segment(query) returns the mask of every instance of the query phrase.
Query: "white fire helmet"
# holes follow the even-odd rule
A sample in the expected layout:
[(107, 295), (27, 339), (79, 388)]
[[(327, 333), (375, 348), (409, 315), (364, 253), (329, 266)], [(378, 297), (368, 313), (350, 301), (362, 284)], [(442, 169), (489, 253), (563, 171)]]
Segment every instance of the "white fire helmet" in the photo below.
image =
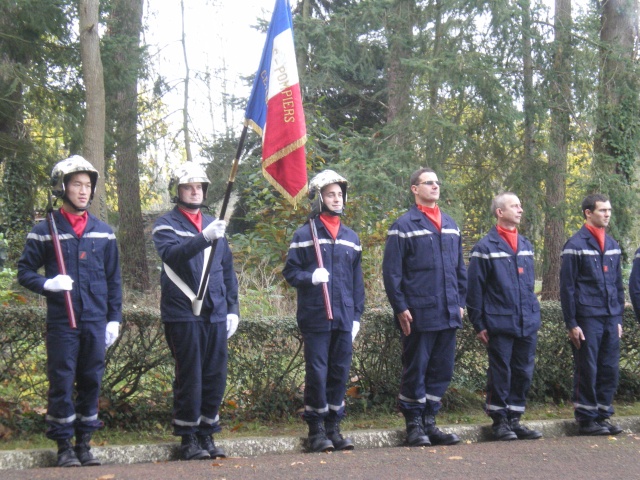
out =
[(93, 199), (99, 175), (94, 166), (80, 155), (74, 155), (59, 162), (52, 168), (51, 179), (52, 195), (59, 198), (64, 199), (65, 195), (65, 183), (68, 182), (70, 175), (76, 173), (88, 173), (91, 183), (91, 192), (90, 201)]
[[(332, 170), (324, 170), (313, 177), (309, 183), (309, 198), (311, 202), (311, 210), (314, 215), (318, 214), (324, 211), (330, 213), (338, 215), (342, 215), (347, 202), (347, 191), (348, 183), (346, 179)], [(343, 209), (338, 212), (331, 211), (324, 205), (321, 192), (324, 187), (335, 183), (338, 184), (342, 190), (343, 198)]]
[(210, 182), (204, 169), (196, 163), (190, 161), (176, 168), (170, 180), (169, 187), (170, 200), (174, 203), (179, 203), (179, 197), (178, 186), (181, 185), (191, 183), (201, 183), (203, 192), (203, 202), (207, 197), (207, 189)]

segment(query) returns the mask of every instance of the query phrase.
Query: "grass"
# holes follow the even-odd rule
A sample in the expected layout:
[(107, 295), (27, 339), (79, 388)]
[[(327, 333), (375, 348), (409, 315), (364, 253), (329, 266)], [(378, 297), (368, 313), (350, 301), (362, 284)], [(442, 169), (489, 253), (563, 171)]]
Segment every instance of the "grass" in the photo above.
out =
[[(223, 431), (215, 437), (222, 439), (235, 439), (247, 437), (257, 437), (306, 436), (307, 428), (303, 421), (297, 418), (290, 418), (277, 422), (233, 422), (224, 425)], [(115, 429), (104, 429), (94, 434), (93, 443), (98, 446), (165, 443), (178, 441), (172, 434), (170, 425), (159, 425), (144, 432), (134, 432)], [(367, 429), (378, 430), (404, 428), (404, 420), (400, 413), (355, 413), (346, 417), (341, 426), (343, 431), (350, 431)], [(524, 422), (536, 420), (573, 419), (573, 409), (571, 405), (529, 404), (523, 418)], [(438, 425), (462, 424), (467, 425), (490, 425), (490, 419), (480, 409), (457, 411), (443, 411), (438, 417)], [(41, 434), (11, 437), (3, 442), (2, 450), (53, 448), (54, 443)], [(640, 402), (636, 403), (615, 403), (616, 415), (620, 417), (640, 415)]]

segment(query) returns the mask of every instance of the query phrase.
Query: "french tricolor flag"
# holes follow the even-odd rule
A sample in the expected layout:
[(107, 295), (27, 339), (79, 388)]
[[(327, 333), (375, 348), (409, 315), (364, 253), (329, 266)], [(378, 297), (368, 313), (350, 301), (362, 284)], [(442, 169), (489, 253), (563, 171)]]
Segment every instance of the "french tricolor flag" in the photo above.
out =
[(268, 30), (266, 42), (245, 113), (245, 126), (251, 126), (262, 138), (262, 168), (265, 178), (286, 198), (294, 205), (307, 194), (307, 173), (305, 148), (306, 138), (306, 128), (301, 96), (294, 44), (291, 11), (288, 0), (277, 0)]

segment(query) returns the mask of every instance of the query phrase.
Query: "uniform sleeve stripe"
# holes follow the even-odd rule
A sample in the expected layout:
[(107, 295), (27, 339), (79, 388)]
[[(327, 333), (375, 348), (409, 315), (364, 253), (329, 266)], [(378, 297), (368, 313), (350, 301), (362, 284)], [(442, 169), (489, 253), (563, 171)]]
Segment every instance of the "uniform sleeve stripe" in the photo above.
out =
[[(388, 230), (387, 234), (388, 236), (395, 235), (399, 236), (401, 238), (407, 238), (418, 237), (428, 235), (433, 235), (434, 233), (426, 229), (418, 230), (407, 232), (402, 232), (396, 229), (394, 230)], [(440, 234), (447, 235), (453, 235), (460, 236), (460, 231), (456, 229), (442, 229)]]
[(83, 236), (86, 238), (105, 238), (109, 240), (115, 240), (116, 238), (114, 233), (102, 232), (90, 232)]
[(155, 227), (152, 232), (153, 236), (156, 232), (164, 230), (168, 230), (172, 231), (179, 236), (186, 237), (194, 237), (196, 234), (187, 231), (177, 230), (174, 228), (168, 225), (162, 225)]
[(533, 256), (534, 254), (534, 252), (530, 250), (522, 250), (524, 251), (520, 251), (516, 254), (519, 256)]
[[(52, 238), (50, 234), (43, 235), (39, 235), (32, 232), (31, 232), (27, 235), (27, 239), (33, 240), (41, 242), (48, 242), (52, 240)], [(59, 236), (58, 236), (60, 240), (68, 240), (73, 238), (75, 237), (71, 234), (59, 234)]]
[[(561, 255), (572, 255), (583, 256), (581, 255), (590, 256), (599, 256), (602, 254), (596, 250), (590, 250), (586, 249), (582, 250), (568, 249), (563, 250)], [(608, 255), (621, 255), (621, 249), (614, 249), (612, 250), (608, 250), (603, 254)]]
[(503, 258), (511, 257), (514, 256), (506, 252), (499, 252), (495, 253), (485, 254), (478, 252), (473, 252), (470, 257), (484, 258), (482, 259)]
[[(335, 244), (343, 245), (351, 248), (356, 251), (362, 251), (362, 247), (352, 242), (345, 240), (339, 240), (341, 239), (335, 241)], [(295, 242), (291, 243), (289, 249), (306, 248), (313, 246), (313, 240), (301, 242)], [(333, 244), (334, 242), (328, 239), (319, 239), (319, 244)]]

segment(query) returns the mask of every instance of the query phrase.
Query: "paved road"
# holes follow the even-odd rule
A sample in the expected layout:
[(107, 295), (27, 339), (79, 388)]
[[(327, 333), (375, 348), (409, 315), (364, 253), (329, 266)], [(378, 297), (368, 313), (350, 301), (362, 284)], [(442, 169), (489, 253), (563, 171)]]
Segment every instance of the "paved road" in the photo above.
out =
[(464, 479), (483, 480), (490, 479), (545, 480), (550, 479), (575, 480), (640, 479), (640, 434), (624, 433), (616, 437), (565, 437), (528, 441), (468, 443), (450, 447), (409, 448), (403, 447), (359, 450), (326, 454), (288, 454), (187, 462), (180, 461), (125, 465), (112, 465), (66, 469), (46, 468), (23, 470), (3, 470), (0, 475), (3, 480), (25, 479), (106, 480), (173, 479), (187, 480), (196, 479), (254, 479), (265, 480), (278, 479), (289, 480), (312, 479), (327, 480), (336, 479), (453, 480)]

